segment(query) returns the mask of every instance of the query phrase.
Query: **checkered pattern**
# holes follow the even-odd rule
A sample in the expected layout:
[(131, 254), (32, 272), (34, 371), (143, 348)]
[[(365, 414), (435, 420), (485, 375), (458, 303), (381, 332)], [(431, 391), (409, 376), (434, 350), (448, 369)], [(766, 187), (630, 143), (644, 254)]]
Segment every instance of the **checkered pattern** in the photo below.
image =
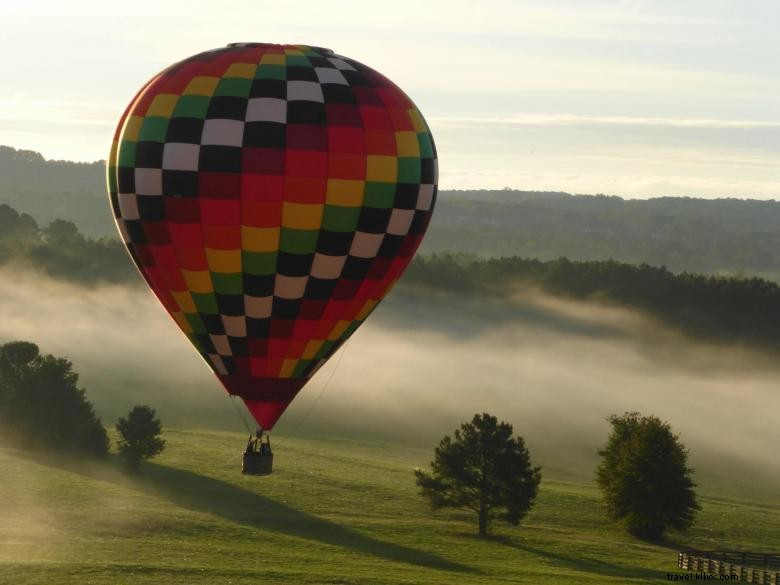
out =
[(403, 273), (424, 235), (436, 200), (437, 164), (435, 147), (428, 127), (411, 100), (386, 77), (357, 62), (316, 47), (249, 43), (206, 52), (173, 65), (150, 81), (132, 101), (119, 123), (109, 159), (108, 178), (111, 202), (120, 232), (136, 264), (158, 298), (231, 393), (243, 396), (263, 426), (269, 428), (309, 377), (352, 334)]

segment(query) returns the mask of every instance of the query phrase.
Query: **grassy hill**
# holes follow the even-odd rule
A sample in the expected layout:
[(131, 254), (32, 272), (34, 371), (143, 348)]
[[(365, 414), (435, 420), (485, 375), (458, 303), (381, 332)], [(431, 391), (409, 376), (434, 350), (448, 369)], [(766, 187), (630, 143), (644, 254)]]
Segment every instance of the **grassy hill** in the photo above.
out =
[(537, 505), (518, 530), (499, 529), (493, 541), (478, 540), (470, 516), (458, 513), (432, 514), (417, 495), (411, 469), (429, 462), (431, 450), (351, 440), (275, 437), (276, 472), (267, 478), (243, 477), (238, 470), (243, 435), (217, 431), (167, 430), (168, 450), (138, 478), (126, 478), (115, 461), (99, 464), (69, 462), (53, 455), (32, 458), (8, 448), (0, 449), (0, 581), (15, 584), (52, 583), (214, 584), (301, 583), (364, 584), (395, 583), (539, 583), (658, 583), (675, 570), (676, 547), (683, 543), (699, 547), (760, 549), (780, 540), (780, 503), (756, 504), (757, 488), (727, 500), (703, 486), (703, 509), (699, 522), (689, 536), (673, 535), (663, 547), (634, 540), (604, 519), (597, 490), (590, 479), (566, 477), (545, 470)]

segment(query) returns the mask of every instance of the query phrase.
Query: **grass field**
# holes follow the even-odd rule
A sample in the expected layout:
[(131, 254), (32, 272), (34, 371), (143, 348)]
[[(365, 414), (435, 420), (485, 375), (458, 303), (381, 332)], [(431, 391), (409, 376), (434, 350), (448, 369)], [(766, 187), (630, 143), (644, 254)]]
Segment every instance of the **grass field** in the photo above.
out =
[(411, 470), (430, 461), (431, 450), (349, 440), (274, 437), (275, 474), (260, 478), (242, 476), (238, 467), (244, 436), (219, 431), (167, 430), (168, 449), (157, 460), (144, 466), (142, 476), (128, 479), (114, 458), (102, 464), (87, 464), (39, 456), (33, 458), (12, 449), (0, 449), (0, 584), (66, 583), (102, 584), (229, 584), (530, 583), (660, 583), (675, 568), (676, 548), (682, 545), (710, 548), (765, 550), (780, 541), (780, 500), (754, 497), (749, 491), (726, 499), (704, 490), (703, 509), (696, 527), (687, 535), (672, 534), (664, 545), (649, 544), (630, 537), (605, 519), (597, 490), (588, 477), (577, 479), (545, 472), (535, 508), (517, 530), (498, 526), (491, 541), (476, 539), (473, 518), (458, 512), (432, 514), (416, 493)]

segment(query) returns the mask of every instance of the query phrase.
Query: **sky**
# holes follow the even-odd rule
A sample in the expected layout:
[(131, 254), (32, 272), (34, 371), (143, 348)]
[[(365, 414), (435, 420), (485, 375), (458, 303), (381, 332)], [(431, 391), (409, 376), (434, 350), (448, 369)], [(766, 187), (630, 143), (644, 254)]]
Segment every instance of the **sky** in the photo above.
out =
[(47, 158), (86, 161), (106, 159), (114, 124), (137, 89), (161, 69), (194, 53), (239, 41), (296, 43), (327, 47), (385, 73), (413, 98), (432, 128), (440, 154), (440, 188), (504, 188), (614, 194), (626, 197), (678, 196), (776, 198), (780, 195), (780, 35), (776, 34), (780, 5), (776, 0), (727, 1), (719, 0), (494, 0), (294, 1), (233, 0), (229, 2), (182, 0), (120, 2), (30, 0), (3, 5), (0, 44), (6, 58), (0, 62), (0, 144), (39, 151)]

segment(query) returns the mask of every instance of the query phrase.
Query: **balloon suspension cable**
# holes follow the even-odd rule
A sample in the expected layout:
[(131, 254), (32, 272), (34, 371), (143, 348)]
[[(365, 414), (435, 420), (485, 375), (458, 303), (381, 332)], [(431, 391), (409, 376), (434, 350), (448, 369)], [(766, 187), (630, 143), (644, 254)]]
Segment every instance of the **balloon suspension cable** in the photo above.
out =
[(322, 388), (319, 394), (303, 417), (297, 424), (293, 431), (290, 434), (290, 436), (296, 435), (298, 431), (307, 419), (318, 403), (324, 394), (334, 376), (335, 372), (337, 371), (346, 351), (347, 344), (345, 343), (342, 347), (339, 357), (325, 384)]
[(250, 427), (240, 409), (237, 405), (235, 401), (235, 395), (229, 395), (230, 400), (234, 407), (246, 430), (248, 434), (252, 434), (253, 432)]

